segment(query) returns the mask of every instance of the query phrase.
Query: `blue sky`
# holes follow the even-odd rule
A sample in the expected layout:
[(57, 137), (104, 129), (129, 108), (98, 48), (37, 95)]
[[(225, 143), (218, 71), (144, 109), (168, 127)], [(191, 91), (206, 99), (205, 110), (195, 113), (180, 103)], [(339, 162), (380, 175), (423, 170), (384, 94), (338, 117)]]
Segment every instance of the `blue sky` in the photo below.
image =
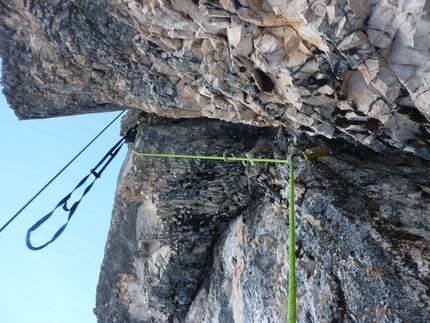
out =
[[(117, 177), (126, 152), (126, 145), (82, 201), (65, 231), (54, 243), (39, 251), (30, 251), (25, 244), (25, 236), (28, 229), (38, 220), (52, 210), (59, 201), (73, 189), (76, 185), (119, 139), (119, 119), (100, 137), (13, 222), (0, 235), (0, 251), (1, 255), (0, 276), (0, 323), (21, 323), (25, 322), (38, 323), (96, 323), (96, 318), (94, 314), (96, 288), (111, 216)], [(7, 104), (5, 97), (0, 93), (0, 140), (1, 144), (0, 171), (0, 227), (10, 218), (44, 185), (114, 118), (119, 112), (37, 120), (19, 121)], [(49, 240), (53, 234), (64, 222), (67, 214), (59, 208), (54, 214), (51, 220), (33, 234), (35, 244)], [(83, 191), (77, 191), (72, 197), (72, 202), (79, 198)]]

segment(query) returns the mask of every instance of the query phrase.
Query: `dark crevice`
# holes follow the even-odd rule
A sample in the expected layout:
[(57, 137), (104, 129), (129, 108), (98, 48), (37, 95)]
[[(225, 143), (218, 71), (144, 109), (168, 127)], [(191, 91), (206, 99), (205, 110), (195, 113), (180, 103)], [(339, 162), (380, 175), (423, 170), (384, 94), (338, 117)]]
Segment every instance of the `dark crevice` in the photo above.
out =
[(271, 92), (274, 88), (275, 87), (274, 83), (270, 77), (265, 73), (259, 69), (255, 69), (255, 72), (257, 75), (261, 80), (262, 90), (265, 92)]

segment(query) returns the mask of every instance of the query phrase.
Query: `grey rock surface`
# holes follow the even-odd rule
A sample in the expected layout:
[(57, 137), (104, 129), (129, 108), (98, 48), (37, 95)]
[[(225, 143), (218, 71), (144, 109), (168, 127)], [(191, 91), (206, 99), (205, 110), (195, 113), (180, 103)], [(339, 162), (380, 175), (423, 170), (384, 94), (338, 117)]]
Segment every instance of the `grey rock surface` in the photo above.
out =
[[(240, 215), (255, 198), (263, 193), (259, 186), (251, 182), (244, 173), (244, 166), (240, 163), (221, 163), (213, 161), (182, 159), (133, 158), (129, 155), (120, 178), (109, 237), (98, 290), (98, 298), (96, 312), (102, 322), (121, 315), (110, 311), (127, 305), (127, 314), (131, 321), (147, 320), (166, 321), (174, 319), (184, 320), (203, 276), (207, 275), (212, 250), (220, 234), (232, 219)], [(206, 155), (222, 155), (224, 151), (250, 151), (260, 137), (274, 137), (275, 129), (247, 127), (208, 119), (159, 120), (154, 124), (154, 117), (143, 121), (136, 147), (137, 151)]]
[[(101, 322), (283, 322), (287, 320), (288, 263), (288, 166), (284, 164), (248, 163), (229, 163), (199, 160), (134, 157), (130, 152), (120, 176), (110, 232), (98, 290), (97, 314)], [(429, 201), (430, 197), (430, 162), (410, 154), (397, 153), (384, 156), (364, 147), (341, 140), (330, 140), (291, 133), (281, 128), (259, 128), (206, 119), (181, 119), (173, 121), (152, 116), (142, 120), (136, 147), (137, 151), (173, 153), (192, 155), (219, 155), (223, 152), (245, 155), (255, 147), (261, 147), (254, 156), (286, 156), (293, 137), (298, 149), (305, 152), (323, 148), (329, 149), (332, 154), (309, 162), (298, 162), (296, 166), (296, 220), (297, 294), (298, 322), (412, 322), (423, 323), (429, 321), (430, 237)], [(125, 128), (130, 127), (132, 123), (125, 121)]]
[(430, 160), (429, 140), (430, 24), (428, 2), (395, 1), (299, 0), (225, 1), (185, 0), (163, 1), (108, 0), (86, 1), (3, 1), (0, 13), (1, 55), (3, 59), (4, 77), (2, 83), (10, 104), (20, 118), (33, 118), (134, 108), (171, 118), (205, 117), (260, 126), (279, 125), (333, 138), (348, 136), (378, 151), (383, 151), (386, 146), (394, 146)]
[[(0, 54), (3, 63), (2, 82), (7, 100), (19, 118), (27, 119), (131, 109), (123, 121), (123, 132), (134, 125), (138, 111), (143, 111), (136, 147), (140, 151), (189, 154), (286, 158), (293, 147), (299, 155), (324, 148), (331, 154), (296, 166), (296, 234), (298, 322), (377, 322), (426, 323), (430, 321), (430, 149), (429, 118), (430, 7), (428, 1), (385, 0), (353, 1), (344, 0), (172, 1), (97, 0), (85, 1), (0, 0)], [(204, 160), (135, 157), (130, 150), (120, 174), (110, 230), (99, 282), (95, 312), (100, 322), (286, 322), (288, 275), (288, 170), (285, 164), (229, 163)]]

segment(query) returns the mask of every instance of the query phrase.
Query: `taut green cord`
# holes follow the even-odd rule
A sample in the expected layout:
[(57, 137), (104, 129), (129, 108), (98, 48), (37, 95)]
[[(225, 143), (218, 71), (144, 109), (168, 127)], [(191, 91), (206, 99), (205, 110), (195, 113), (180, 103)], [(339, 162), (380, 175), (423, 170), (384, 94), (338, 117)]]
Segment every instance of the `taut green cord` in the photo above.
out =
[[(215, 160), (228, 162), (247, 161), (255, 162), (278, 163), (288, 164), (290, 160), (282, 159), (258, 158), (238, 157), (216, 156), (189, 155), (177, 154), (150, 153), (138, 152), (135, 148), (134, 142), (132, 148), (135, 155), (139, 157), (153, 157), (176, 158), (196, 159)], [(140, 120), (141, 112), (139, 112), (136, 117), (136, 123), (138, 126)]]
[(294, 174), (293, 163), (294, 162), (290, 161), (290, 183), (289, 206), (289, 224), (290, 228), (289, 241), (289, 282), (288, 305), (288, 323), (296, 323), (296, 292), (295, 269), (295, 242), (294, 219)]
[(256, 162), (279, 163), (284, 163), (284, 164), (289, 162), (288, 160), (280, 159), (258, 158), (239, 157), (209, 156), (193, 155), (173, 154), (153, 153), (149, 153), (137, 152), (133, 144), (133, 151), (136, 156), (141, 157), (155, 157), (176, 158), (197, 159), (214, 160), (231, 162), (244, 161)]

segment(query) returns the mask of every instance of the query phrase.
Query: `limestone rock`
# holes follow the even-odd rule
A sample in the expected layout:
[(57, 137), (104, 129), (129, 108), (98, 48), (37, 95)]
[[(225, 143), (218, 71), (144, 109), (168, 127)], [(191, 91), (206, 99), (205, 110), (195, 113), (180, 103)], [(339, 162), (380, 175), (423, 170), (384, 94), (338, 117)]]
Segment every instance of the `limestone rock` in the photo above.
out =
[[(222, 163), (203, 160), (136, 158), (129, 154), (121, 174), (99, 286), (96, 312), (100, 322), (282, 322), (287, 321), (288, 267), (288, 166), (281, 164)], [(306, 164), (298, 163), (296, 167), (296, 220), (297, 294), (298, 322), (427, 322), (430, 317), (429, 281), (430, 277), (429, 162), (411, 155), (397, 154), (385, 156), (341, 140), (331, 141), (302, 134), (297, 140), (296, 148), (305, 151), (318, 147), (330, 149), (331, 155)], [(137, 143), (137, 150), (194, 155), (219, 155), (222, 151), (244, 155), (251, 150), (258, 156), (286, 156), (293, 135), (281, 129), (246, 126), (205, 119), (188, 119), (173, 121), (152, 117), (143, 121)]]
[[(123, 120), (123, 131), (132, 126), (138, 110), (144, 112), (136, 148), (143, 151), (211, 155), (236, 154), (286, 158), (291, 150), (329, 149), (332, 154), (308, 163), (298, 163), (296, 171), (298, 322), (396, 322), (425, 323), (430, 321), (429, 215), (430, 103), (429, 83), (430, 11), (429, 1), (383, 0), (290, 0), (174, 0), (12, 1), (0, 0), (0, 54), (3, 64), (2, 83), (8, 102), (20, 119), (39, 118), (125, 109), (133, 110)], [(288, 285), (288, 237), (287, 202), (288, 172), (283, 165), (229, 163), (198, 160), (136, 158), (129, 152), (121, 172), (99, 285), (95, 312), (101, 322), (285, 322)]]
[[(179, 159), (156, 159), (136, 158), (128, 154), (119, 183), (109, 236), (99, 284), (96, 313), (102, 323), (120, 318), (124, 309), (127, 317), (131, 322), (152, 321), (166, 322), (175, 319), (182, 321), (186, 318), (195, 294), (202, 279), (209, 270), (208, 263), (219, 234), (227, 227), (230, 220), (241, 214), (256, 197), (263, 194), (259, 185), (253, 183), (244, 173), (245, 167), (240, 163), (221, 163), (214, 161)], [(221, 155), (225, 152), (230, 154), (236, 151), (249, 152), (260, 137), (269, 138), (276, 134), (276, 129), (266, 128), (255, 128), (207, 119), (180, 120), (174, 121), (152, 118), (144, 120), (135, 149), (145, 152), (156, 152), (195, 155)]]
[(378, 151), (383, 151), (384, 146), (393, 146), (430, 160), (429, 141), (430, 23), (428, 2), (392, 1), (283, 1), (274, 0), (228, 1), (184, 0), (162, 1), (108, 0), (86, 1), (22, 1), (2, 1), (0, 27), (2, 42), (0, 52), (3, 59), (5, 93), (19, 118), (38, 118), (67, 114), (86, 113), (128, 108), (137, 108), (171, 118), (188, 117), (206, 117), (260, 126), (280, 125), (334, 138), (348, 136)]

